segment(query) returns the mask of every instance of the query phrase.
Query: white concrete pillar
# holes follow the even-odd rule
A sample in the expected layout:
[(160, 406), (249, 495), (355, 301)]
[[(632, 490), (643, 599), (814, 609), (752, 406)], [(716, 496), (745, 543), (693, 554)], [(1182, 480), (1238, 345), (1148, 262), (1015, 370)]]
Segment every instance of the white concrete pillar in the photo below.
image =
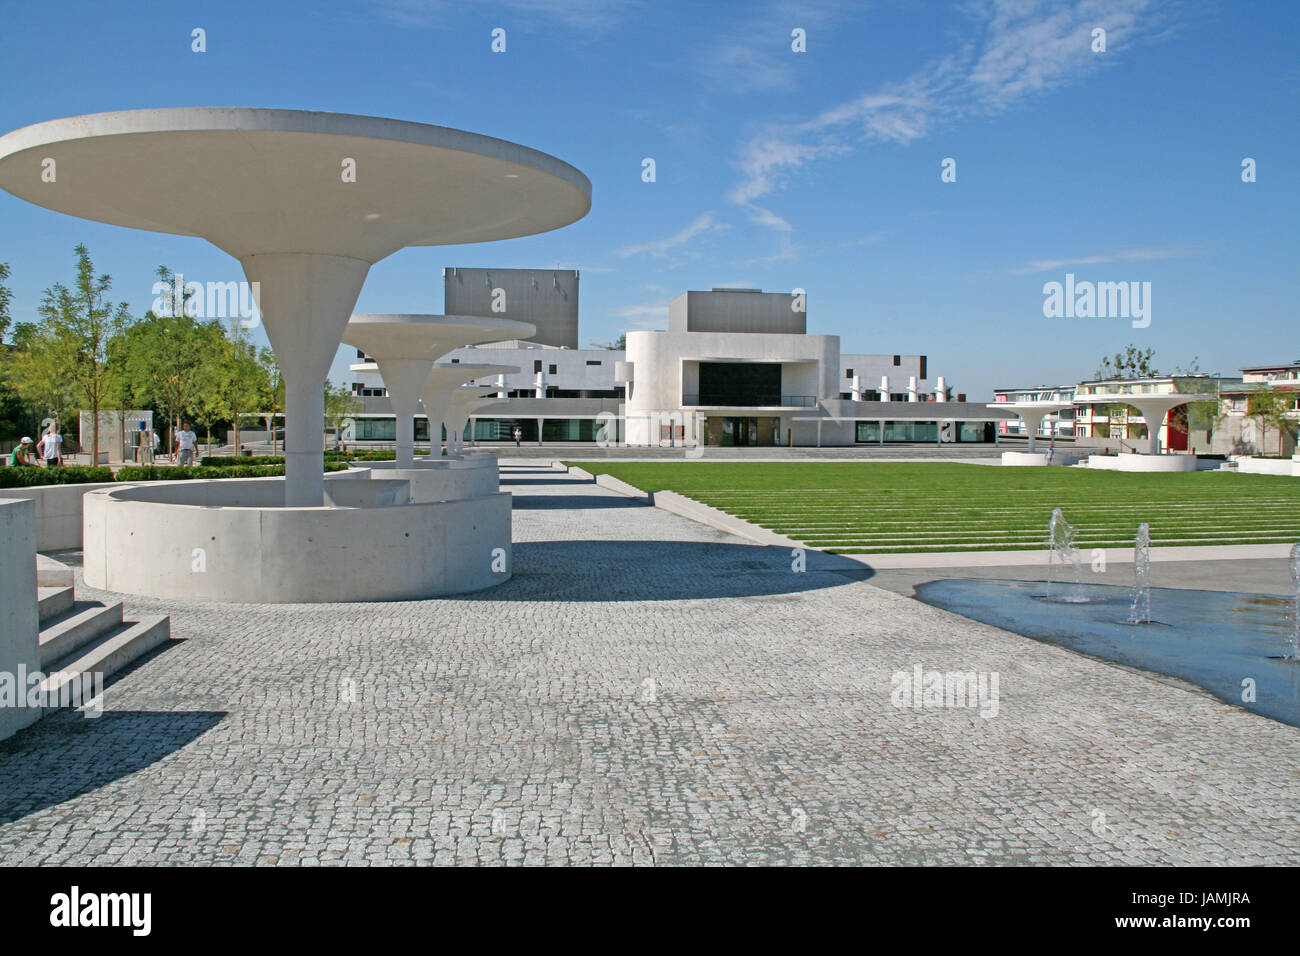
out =
[(375, 359), (381, 374), (396, 416), (396, 468), (413, 468), (414, 419), (424, 387), (428, 380), (432, 361), (423, 359)]
[(1032, 453), (1036, 450), (1036, 438), (1041, 428), (1042, 421), (1046, 413), (1045, 411), (1027, 411), (1019, 413), (1024, 424), (1028, 437), (1027, 452)]
[(888, 375), (884, 375), (881, 379), (880, 387), (881, 399), (883, 401), (890, 401), (890, 379)]
[(259, 288), (258, 307), (285, 384), (286, 447), (285, 452), (285, 505), (292, 507), (320, 507), (324, 504), (323, 469), (323, 386), (371, 264), (362, 260), (336, 256), (286, 253), (248, 255), (241, 260), (247, 279)]
[(944, 376), (940, 376), (936, 378), (935, 391), (935, 402), (942, 402), (946, 400), (946, 381)]
[(858, 402), (862, 400), (862, 392), (860, 376), (854, 375), (851, 380), (850, 392), (852, 401)]
[(918, 391), (917, 378), (910, 375), (907, 388), (908, 402), (918, 402), (920, 399)]
[(500, 399), (507, 399), (507, 391), (506, 374), (501, 374), (497, 376), (497, 383), (498, 390), (495, 396)]
[(537, 442), (538, 446), (542, 446), (542, 441), (543, 425), (544, 419), (539, 417), (537, 420), (538, 435)]
[(535, 398), (544, 399), (546, 388), (546, 375), (545, 371), (540, 371), (536, 373), (534, 386), (535, 394)]

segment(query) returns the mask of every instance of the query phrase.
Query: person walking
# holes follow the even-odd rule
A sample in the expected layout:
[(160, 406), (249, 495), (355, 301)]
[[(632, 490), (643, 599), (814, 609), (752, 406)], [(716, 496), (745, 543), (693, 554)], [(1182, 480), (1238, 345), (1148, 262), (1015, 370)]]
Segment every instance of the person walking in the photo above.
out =
[(517, 424), (513, 430), (513, 437), (518, 449), (520, 446), (522, 435), (522, 430)]
[(41, 440), (38, 450), (45, 463), (45, 467), (53, 467), (61, 465), (61, 445), (64, 438), (59, 434), (57, 423), (52, 423), (49, 429)]
[(191, 430), (190, 423), (182, 422), (182, 428), (177, 434), (179, 461), (180, 466), (185, 467), (192, 465), (194, 461), (197, 435)]
[(34, 455), (34, 443), (30, 437), (24, 436), (18, 445), (13, 448), (9, 456), (8, 466), (27, 466), (36, 467), (36, 462)]

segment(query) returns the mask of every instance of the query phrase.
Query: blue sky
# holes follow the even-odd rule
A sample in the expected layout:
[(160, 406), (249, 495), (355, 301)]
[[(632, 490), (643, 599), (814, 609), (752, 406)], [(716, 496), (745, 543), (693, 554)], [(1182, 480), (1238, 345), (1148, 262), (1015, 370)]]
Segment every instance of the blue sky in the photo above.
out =
[[(1229, 372), (1244, 364), (1300, 358), (1296, 302), (1300, 88), (1300, 3), (980, 0), (958, 3), (894, 2), (730, 3), (382, 0), (303, 4), (220, 2), (14, 4), (0, 34), (0, 132), (63, 115), (160, 106), (259, 106), (370, 114), (468, 129), (540, 148), (580, 168), (593, 182), (593, 211), (575, 225), (542, 236), (471, 246), (407, 249), (373, 267), (358, 311), (441, 311), (443, 265), (581, 268), (581, 342), (609, 342), (623, 330), (664, 327), (668, 300), (682, 291), (728, 285), (808, 291), (808, 331), (840, 334), (844, 352), (926, 353), (932, 370), (977, 400), (997, 386), (1071, 382), (1091, 375), (1101, 356), (1131, 343), (1151, 348), (1166, 371), (1198, 357), (1202, 370)], [(99, 269), (114, 276), (114, 294), (141, 313), (150, 305), (154, 268), (163, 263), (197, 281), (242, 279), (237, 262), (200, 240), (116, 228), (48, 212), (0, 192), (0, 260), (11, 263), (15, 321), (32, 319), (42, 288), (72, 278), (72, 246), (85, 241)], [(1044, 318), (1042, 286), (1069, 273), (1081, 280), (1151, 282), (1151, 325), (1137, 330), (1125, 319)], [(207, 30), (207, 53), (189, 50), (194, 27)], [(506, 53), (490, 52), (491, 30), (506, 29)], [(956, 159), (957, 182), (940, 182), (941, 161)], [(1091, 51), (1093, 28), (1106, 29), (1106, 53)], [(807, 53), (790, 50), (794, 28), (806, 30)], [(1257, 182), (1240, 181), (1245, 156), (1257, 163)], [(656, 182), (641, 181), (645, 157), (656, 160)], [(347, 377), (343, 351), (333, 376)]]

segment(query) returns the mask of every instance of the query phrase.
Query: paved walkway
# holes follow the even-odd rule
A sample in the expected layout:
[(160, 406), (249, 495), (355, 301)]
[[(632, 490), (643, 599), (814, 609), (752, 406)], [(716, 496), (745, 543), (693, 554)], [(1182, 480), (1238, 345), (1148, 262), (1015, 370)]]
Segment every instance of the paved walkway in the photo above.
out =
[[(910, 863), (1295, 864), (1300, 862), (1300, 731), (1226, 705), (1179, 682), (1110, 665), (959, 618), (870, 585), (866, 568), (812, 554), (807, 572), (792, 572), (789, 551), (755, 546), (534, 464), (504, 465), (502, 487), (515, 493), (515, 577), (500, 588), (461, 599), (320, 606), (189, 605), (131, 598), (132, 610), (170, 613), (177, 642), (110, 685), (102, 718), (57, 713), (0, 746), (0, 861), (18, 863)], [(968, 709), (898, 709), (891, 704), (891, 675), (919, 664), (929, 669), (999, 673), (1001, 709), (989, 720)]]

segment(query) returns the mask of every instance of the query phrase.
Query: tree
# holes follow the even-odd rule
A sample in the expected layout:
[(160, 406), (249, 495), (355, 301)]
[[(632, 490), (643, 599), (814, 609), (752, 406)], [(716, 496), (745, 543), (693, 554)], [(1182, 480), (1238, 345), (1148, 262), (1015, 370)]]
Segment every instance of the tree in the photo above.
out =
[(108, 274), (95, 275), (93, 264), (83, 243), (74, 249), (77, 257), (76, 278), (72, 290), (58, 282), (46, 290), (38, 307), (37, 335), (32, 338), (32, 346), (44, 353), (40, 360), (66, 375), (71, 385), (72, 396), (90, 407), (92, 438), (92, 463), (98, 461), (99, 441), (99, 411), (115, 385), (112, 379), (120, 370), (109, 361), (109, 342), (115, 336), (123, 333), (132, 321), (125, 304), (114, 304), (104, 298), (111, 287), (111, 278)]
[[(173, 453), (173, 437), (183, 420), (198, 410), (201, 396), (211, 388), (217, 349), (217, 340), (223, 334), (218, 322), (201, 323), (195, 320), (189, 293), (172, 300), (163, 300), (170, 307), (162, 308), (162, 315), (151, 311), (127, 332), (126, 366), (132, 385), (132, 393), (165, 411), (169, 423), (167, 451)], [(156, 273), (160, 281), (170, 286), (174, 284), (174, 274), (162, 265)]]
[(1285, 455), (1284, 445), (1286, 434), (1292, 424), (1288, 414), (1295, 402), (1294, 394), (1275, 390), (1269, 388), (1251, 393), (1247, 400), (1246, 417), (1256, 419), (1261, 425), (1260, 444), (1261, 452), (1267, 429), (1271, 427), (1278, 431), (1279, 455)]
[(25, 404), (36, 411), (35, 419), (52, 418), (62, 424), (74, 404), (74, 386), (69, 371), (64, 364), (52, 332), (39, 323), (18, 323), (14, 328), (12, 349), (7, 365), (11, 382)]
[(610, 347), (611, 350), (626, 350), (626, 333), (621, 333), (619, 337), (614, 341)]
[(239, 455), (241, 450), (240, 427), (243, 415), (258, 409), (263, 397), (273, 390), (265, 368), (259, 360), (256, 347), (250, 342), (244, 329), (237, 320), (233, 320), (228, 334), (223, 335), (219, 344), (212, 385), (207, 397), (218, 420), (230, 420), (234, 433), (234, 454)]
[(258, 361), (264, 372), (266, 383), (266, 389), (260, 397), (262, 408), (269, 416), (270, 421), (271, 447), (272, 454), (276, 453), (277, 444), (275, 425), (276, 417), (284, 410), (285, 390), (282, 373), (271, 349), (261, 349), (258, 355)]
[(1154, 352), (1152, 348), (1141, 350), (1130, 344), (1123, 353), (1116, 353), (1113, 358), (1103, 357), (1101, 364), (1094, 374), (1094, 379), (1099, 380), (1152, 378), (1160, 374), (1153, 365)]
[(356, 414), (362, 409), (363, 403), (349, 388), (343, 385), (336, 385), (327, 379), (324, 386), (324, 418), (327, 427), (335, 430), (336, 435), (344, 419)]

